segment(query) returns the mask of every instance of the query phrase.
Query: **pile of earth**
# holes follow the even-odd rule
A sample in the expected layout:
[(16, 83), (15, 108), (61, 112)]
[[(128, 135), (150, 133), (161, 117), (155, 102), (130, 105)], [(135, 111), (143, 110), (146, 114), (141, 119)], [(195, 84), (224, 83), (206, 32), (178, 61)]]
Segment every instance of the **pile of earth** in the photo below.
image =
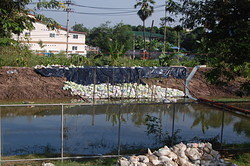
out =
[[(69, 91), (63, 90), (64, 83), (66, 80), (66, 78), (60, 77), (44, 77), (36, 73), (33, 68), (23, 67), (2, 67), (0, 70), (0, 100), (16, 100), (39, 99), (59, 99), (70, 98), (72, 97)], [(195, 97), (211, 97), (218, 96), (229, 97), (233, 95), (238, 91), (240, 86), (244, 81), (243, 79), (237, 79), (231, 82), (226, 86), (219, 86), (211, 85), (205, 78), (205, 73), (210, 69), (206, 68), (201, 68), (197, 72), (192, 80), (191, 80), (189, 89), (191, 94)], [(159, 85), (163, 87), (178, 89), (184, 91), (184, 80), (171, 78), (166, 79), (152, 79), (142, 80), (145, 82), (152, 85), (152, 84)], [(191, 68), (188, 69), (191, 71)]]

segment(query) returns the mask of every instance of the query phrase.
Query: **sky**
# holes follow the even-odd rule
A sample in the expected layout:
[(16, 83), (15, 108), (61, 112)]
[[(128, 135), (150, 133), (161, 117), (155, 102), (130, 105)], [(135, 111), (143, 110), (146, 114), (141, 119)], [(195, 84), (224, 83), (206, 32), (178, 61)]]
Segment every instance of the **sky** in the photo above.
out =
[[(73, 12), (70, 13), (70, 27), (76, 24), (83, 24), (85, 27), (90, 28), (97, 27), (101, 24), (107, 21), (111, 21), (111, 26), (121, 23), (133, 25), (137, 26), (138, 25), (142, 25), (142, 22), (137, 14), (136, 14), (139, 8), (135, 9), (134, 6), (136, 4), (136, 0), (71, 0), (74, 5), (70, 5), (70, 7)], [(154, 20), (154, 25), (159, 27), (161, 22), (160, 18), (165, 16), (164, 7), (165, 0), (155, 0), (155, 11), (152, 16), (149, 17), (146, 21), (146, 26), (150, 27), (152, 23), (152, 20)], [(46, 9), (42, 10), (36, 10), (37, 13), (43, 14), (46, 16), (54, 19), (60, 24), (64, 27), (66, 27), (66, 22), (67, 16), (66, 12), (54, 11), (49, 11)], [(29, 8), (33, 8), (35, 6), (29, 5)], [(32, 2), (36, 2), (39, 0), (35, 0)], [(170, 26), (172, 25), (167, 25)]]

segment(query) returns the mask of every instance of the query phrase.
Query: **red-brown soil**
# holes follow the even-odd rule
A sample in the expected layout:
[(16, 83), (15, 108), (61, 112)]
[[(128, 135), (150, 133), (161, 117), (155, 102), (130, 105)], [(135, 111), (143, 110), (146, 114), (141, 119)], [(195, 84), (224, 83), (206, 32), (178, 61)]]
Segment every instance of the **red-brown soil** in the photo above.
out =
[[(240, 90), (241, 83), (242, 84), (243, 84), (245, 80), (241, 78), (237, 78), (236, 80), (230, 82), (225, 86), (218, 86), (210, 84), (205, 77), (205, 73), (212, 69), (206, 68), (200, 68), (195, 74), (193, 78), (191, 80), (189, 86), (189, 90), (191, 95), (196, 98), (203, 97), (237, 97), (236, 92)], [(180, 79), (169, 78), (167, 79), (161, 79), (157, 81), (148, 80), (144, 80), (148, 83), (151, 83), (165, 87), (177, 89), (184, 91), (184, 87), (185, 81)], [(192, 68), (188, 68), (188, 73), (192, 72)]]
[[(36, 73), (33, 68), (13, 67), (4, 67), (0, 69), (0, 100), (17, 99), (43, 99), (64, 98), (71, 97), (70, 92), (66, 91), (65, 92), (62, 88), (64, 85), (64, 81), (66, 81), (66, 78), (54, 77), (44, 77)], [(6, 73), (9, 71), (14, 71), (14, 73)]]
[[(69, 91), (65, 91), (62, 89), (66, 80), (66, 78), (56, 77), (44, 77), (36, 73), (33, 68), (15, 67), (4, 67), (0, 69), (0, 100), (15, 100), (38, 99), (51, 99), (70, 98), (71, 96)], [(191, 94), (195, 97), (205, 97), (224, 96), (228, 97), (233, 95), (239, 89), (240, 85), (243, 81), (239, 79), (236, 81), (229, 83), (228, 86), (221, 87), (209, 84), (206, 80), (204, 74), (208, 69), (203, 69), (198, 70), (191, 82), (189, 89)], [(147, 83), (160, 85), (166, 87), (184, 90), (184, 80), (169, 78), (171, 79), (146, 80)], [(14, 71), (14, 73), (10, 73), (10, 71)]]

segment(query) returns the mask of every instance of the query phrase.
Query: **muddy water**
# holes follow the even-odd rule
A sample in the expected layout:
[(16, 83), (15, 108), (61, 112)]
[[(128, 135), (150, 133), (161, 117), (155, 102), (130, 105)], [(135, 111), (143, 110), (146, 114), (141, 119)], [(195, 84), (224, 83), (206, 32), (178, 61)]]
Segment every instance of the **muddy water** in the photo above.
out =
[[(123, 154), (131, 150), (151, 148), (156, 148), (165, 145), (169, 145), (181, 142), (213, 141), (217, 145), (221, 143), (227, 144), (232, 143), (250, 143), (250, 118), (245, 116), (238, 115), (201, 104), (142, 104), (138, 105), (109, 105), (87, 106), (64, 106), (62, 111), (62, 106), (46, 106), (24, 107), (0, 107), (1, 111), (2, 154), (5, 156), (12, 155), (30, 154), (33, 153), (60, 154), (62, 143), (65, 154), (86, 155), (94, 155), (111, 153), (116, 154), (119, 152)], [(61, 137), (61, 127), (63, 121), (63, 144)]]

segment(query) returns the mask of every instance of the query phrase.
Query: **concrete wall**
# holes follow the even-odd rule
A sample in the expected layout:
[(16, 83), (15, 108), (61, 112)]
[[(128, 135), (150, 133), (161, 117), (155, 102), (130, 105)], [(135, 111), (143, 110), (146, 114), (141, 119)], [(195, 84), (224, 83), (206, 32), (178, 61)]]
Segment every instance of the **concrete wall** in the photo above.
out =
[[(58, 53), (61, 51), (66, 51), (67, 32), (65, 28), (52, 30), (47, 28), (48, 27), (44, 24), (39, 22), (37, 22), (32, 25), (36, 28), (30, 31), (26, 30), (18, 37), (17, 35), (13, 35), (13, 38), (22, 42), (30, 46), (30, 49), (35, 51), (38, 52), (47, 52)], [(68, 49), (69, 53), (77, 53), (81, 55), (86, 55), (86, 47), (85, 40), (86, 36), (85, 33), (81, 32), (70, 31), (69, 36)], [(42, 43), (43, 47), (41, 48), (42, 47), (38, 44), (40, 40)], [(77, 48), (76, 50), (72, 50), (73, 46), (74, 48), (78, 47)], [(77, 37), (79, 38), (73, 38), (73, 36)]]

